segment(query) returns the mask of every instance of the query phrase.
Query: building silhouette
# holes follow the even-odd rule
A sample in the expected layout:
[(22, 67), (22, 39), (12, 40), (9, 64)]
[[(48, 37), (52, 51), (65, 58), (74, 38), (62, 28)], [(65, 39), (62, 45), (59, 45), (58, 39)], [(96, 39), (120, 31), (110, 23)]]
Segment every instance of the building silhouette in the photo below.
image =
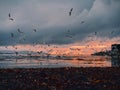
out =
[(113, 44), (111, 47), (111, 57), (114, 58), (120, 58), (120, 44)]

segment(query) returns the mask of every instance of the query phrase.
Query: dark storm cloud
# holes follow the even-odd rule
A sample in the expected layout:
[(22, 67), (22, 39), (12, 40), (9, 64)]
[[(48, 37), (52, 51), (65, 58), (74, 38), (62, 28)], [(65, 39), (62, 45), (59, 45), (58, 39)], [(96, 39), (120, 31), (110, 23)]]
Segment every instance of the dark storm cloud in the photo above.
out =
[[(110, 37), (110, 38), (119, 36), (120, 34), (120, 6), (120, 1), (118, 0), (50, 0), (30, 0), (32, 1), (22, 0), (23, 1), (14, 0), (10, 2), (10, 0), (7, 1), (1, 0), (0, 12), (2, 13), (0, 17), (0, 40), (4, 45), (7, 44), (19, 44), (38, 43), (62, 44), (68, 44), (78, 42), (84, 40), (87, 36), (95, 34), (93, 33), (95, 32), (99, 32), (98, 37)], [(12, 17), (15, 19), (13, 22), (8, 20), (8, 13), (10, 12)], [(73, 11), (71, 16), (68, 15), (68, 13), (71, 8), (73, 8)], [(21, 34), (16, 30), (19, 28), (25, 33)], [(11, 38), (9, 34), (14, 33), (15, 37)], [(110, 31), (111, 32), (114, 31), (113, 35), (109, 36)], [(36, 29), (36, 32), (33, 31), (33, 29)]]
[(119, 0), (113, 1), (115, 0), (96, 0), (93, 5), (90, 11), (89, 10), (86, 16), (85, 16), (86, 18), (84, 19), (85, 21), (84, 25), (80, 25), (80, 23), (76, 22), (76, 25), (72, 26), (74, 27), (74, 31), (76, 31), (77, 35), (85, 34), (86, 37), (87, 35), (92, 33), (97, 32), (99, 33), (99, 36), (103, 37), (107, 37), (105, 36), (109, 37), (109, 35), (108, 34), (113, 31), (115, 31), (114, 33), (116, 33), (116, 36), (115, 35), (115, 34), (111, 37), (115, 36), (114, 37), (119, 36), (120, 34), (118, 33), (120, 30), (120, 8), (119, 10), (120, 6), (120, 2)]

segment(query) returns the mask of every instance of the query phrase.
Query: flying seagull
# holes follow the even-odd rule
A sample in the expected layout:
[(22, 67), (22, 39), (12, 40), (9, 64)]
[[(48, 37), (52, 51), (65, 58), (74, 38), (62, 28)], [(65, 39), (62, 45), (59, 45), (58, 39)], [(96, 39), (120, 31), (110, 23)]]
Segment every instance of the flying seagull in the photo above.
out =
[(81, 21), (81, 24), (86, 23), (83, 21)]
[(12, 32), (11, 35), (12, 39), (14, 36), (14, 34)]
[(69, 33), (70, 31), (71, 30), (66, 31)]
[(34, 29), (32, 30), (35, 32), (38, 30)]
[(110, 33), (113, 34), (115, 32), (113, 31)]
[(11, 14), (10, 13), (8, 14), (9, 20), (13, 21), (15, 19), (11, 18)]
[(24, 33), (19, 29), (18, 27), (18, 32), (20, 33)]
[(9, 18), (11, 17), (10, 13), (8, 14)]
[(73, 9), (74, 8), (71, 8), (69, 14), (69, 16), (71, 16)]
[(18, 55), (18, 52), (15, 52), (16, 56)]
[(13, 21), (14, 19), (13, 18), (9, 18), (9, 20)]
[(95, 32), (95, 35), (97, 35), (97, 32)]

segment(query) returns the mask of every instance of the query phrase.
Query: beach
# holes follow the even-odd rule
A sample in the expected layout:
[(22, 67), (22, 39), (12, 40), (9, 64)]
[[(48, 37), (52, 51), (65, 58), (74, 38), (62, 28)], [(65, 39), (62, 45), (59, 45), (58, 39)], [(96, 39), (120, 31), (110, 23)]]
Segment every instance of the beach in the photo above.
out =
[(38, 90), (98, 90), (120, 90), (120, 68), (118, 67), (81, 67), (77, 68), (73, 67), (64, 67), (62, 68), (20, 68), (4, 69), (0, 69), (0, 90)]

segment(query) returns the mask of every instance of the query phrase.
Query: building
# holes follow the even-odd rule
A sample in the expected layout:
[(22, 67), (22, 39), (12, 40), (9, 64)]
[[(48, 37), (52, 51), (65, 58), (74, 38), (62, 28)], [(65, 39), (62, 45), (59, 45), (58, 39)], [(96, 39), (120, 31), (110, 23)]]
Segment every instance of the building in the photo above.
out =
[(120, 59), (118, 58), (111, 58), (111, 63), (112, 67), (120, 67)]
[(115, 58), (120, 58), (120, 44), (113, 44), (111, 47), (111, 56)]

